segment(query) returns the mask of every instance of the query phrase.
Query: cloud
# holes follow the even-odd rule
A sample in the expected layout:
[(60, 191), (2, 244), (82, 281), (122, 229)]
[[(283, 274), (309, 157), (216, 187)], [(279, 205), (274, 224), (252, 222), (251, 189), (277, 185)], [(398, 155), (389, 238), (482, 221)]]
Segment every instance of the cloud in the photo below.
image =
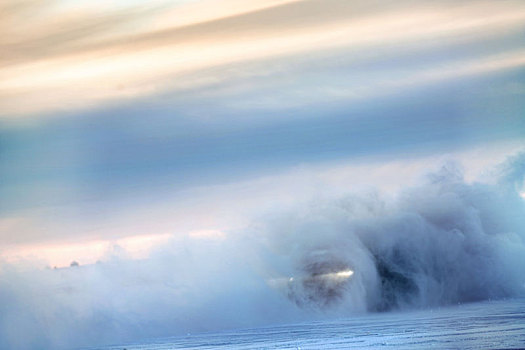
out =
[[(217, 81), (230, 80), (237, 75), (227, 67), (252, 62), (260, 62), (255, 71), (248, 74), (257, 75), (273, 66), (272, 60), (278, 60), (280, 64), (289, 65), (289, 57), (300, 57), (325, 51), (345, 49), (347, 60), (374, 49), (384, 49), (387, 41), (392, 55), (408, 50), (417, 51), (429, 40), (442, 46), (458, 38), (466, 41), (498, 35), (503, 37), (520, 30), (525, 16), (525, 12), (518, 2), (491, 4), (477, 1), (455, 6), (447, 2), (419, 5), (409, 2), (382, 9), (376, 4), (357, 3), (350, 6), (346, 1), (332, 0), (328, 3), (315, 1), (272, 2), (269, 6), (259, 2), (236, 9), (226, 3), (219, 16), (195, 17), (192, 23), (177, 24), (176, 19), (171, 27), (155, 27), (155, 18), (161, 13), (166, 16), (165, 5), (149, 8), (132, 8), (127, 12), (94, 13), (86, 10), (64, 25), (69, 30), (57, 33), (46, 23), (44, 29), (6, 47), (11, 56), (9, 65), (0, 69), (0, 104), (4, 118), (37, 113), (41, 115), (81, 108), (90, 108), (113, 102), (124, 103), (133, 98), (159, 95), (167, 92), (178, 93), (192, 89), (202, 89)], [(479, 65), (485, 68), (471, 72), (476, 74), (523, 65), (523, 55), (518, 50), (497, 53), (511, 57), (502, 62), (493, 63), (493, 57), (479, 56)], [(197, 8), (206, 7), (206, 3), (173, 7), (173, 18), (198, 13)], [(437, 65), (431, 74), (439, 76), (441, 65)], [(445, 69), (445, 75), (450, 74), (451, 70)], [(45, 40), (37, 35), (47, 36)], [(33, 103), (20, 103), (29, 100)]]
[[(426, 180), (419, 185), (405, 185), (398, 194), (371, 189), (357, 191), (352, 183), (346, 184), (354, 193), (343, 192), (305, 203), (301, 201), (285, 207), (280, 201), (273, 201), (273, 208), (259, 213), (251, 224), (242, 229), (227, 232), (221, 239), (214, 239), (218, 232), (177, 237), (155, 250), (145, 260), (130, 260), (117, 252), (109, 255), (100, 264), (53, 270), (41, 270), (28, 263), (15, 265), (2, 263), (0, 275), (0, 346), (7, 348), (62, 348), (120, 342), (175, 334), (351, 315), (357, 312), (424, 307), (520, 295), (524, 293), (525, 224), (524, 220), (525, 202), (503, 176), (493, 183), (466, 182), (456, 163), (448, 163), (425, 176)], [(511, 161), (503, 167), (513, 174), (512, 179), (524, 180), (521, 162)], [(332, 276), (352, 270), (336, 281)]]

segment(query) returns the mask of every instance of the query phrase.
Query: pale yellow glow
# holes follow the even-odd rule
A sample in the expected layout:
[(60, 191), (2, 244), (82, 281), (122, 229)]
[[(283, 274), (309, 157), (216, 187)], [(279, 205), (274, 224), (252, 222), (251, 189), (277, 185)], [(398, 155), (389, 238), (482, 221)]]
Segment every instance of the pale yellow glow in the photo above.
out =
[(524, 200), (525, 198), (525, 191), (523, 192), (521, 192), (520, 195)]
[[(231, 78), (233, 73), (218, 69), (224, 65), (248, 62), (260, 62), (262, 71), (266, 60), (277, 58), (285, 60), (287, 56), (338, 48), (350, 49), (349, 60), (357, 52), (365, 52), (387, 44), (390, 46), (460, 37), (493, 35), (525, 26), (525, 5), (498, 3), (473, 2), (467, 5), (449, 4), (445, 7), (412, 7), (399, 10), (353, 16), (335, 18), (310, 16), (304, 26), (298, 18), (290, 17), (290, 26), (282, 23), (276, 28), (257, 10), (273, 8), (277, 19), (281, 10), (286, 12), (286, 4), (293, 3), (300, 8), (304, 6), (311, 11), (323, 9), (321, 5), (309, 8), (313, 2), (291, 1), (254, 1), (226, 0), (197, 2), (176, 7), (168, 11), (156, 12), (128, 32), (121, 28), (112, 28), (85, 39), (91, 43), (64, 49), (55, 54), (22, 59), (0, 67), (0, 112), (5, 117), (12, 117), (94, 106), (113, 101), (153, 95), (167, 91), (182, 91)], [(434, 67), (402, 81), (405, 86), (454, 77), (458, 74), (477, 74), (524, 65), (524, 52), (516, 52), (494, 57), (482, 57), (476, 62), (465, 62), (469, 67)], [(370, 90), (401, 84), (394, 82), (374, 82)], [(216, 19), (229, 19), (222, 28)], [(117, 39), (108, 41), (107, 36), (114, 33)], [(333, 93), (344, 96), (349, 94), (343, 90)], [(349, 91), (357, 97), (361, 91)], [(250, 21), (244, 19), (249, 13)]]
[[(165, 233), (163, 234), (148, 234), (130, 236), (118, 239), (103, 239), (89, 240), (77, 243), (43, 244), (19, 244), (4, 248), (0, 252), (0, 258), (4, 259), (10, 262), (14, 262), (26, 259), (35, 260), (39, 260), (53, 266), (61, 267), (68, 266), (72, 261), (76, 261), (82, 264), (92, 264), (99, 260), (103, 260), (112, 254), (121, 252), (126, 258), (137, 259), (143, 259), (148, 257), (153, 249), (161, 246), (174, 238), (174, 234)], [(187, 236), (194, 239), (211, 240), (223, 239), (226, 237), (224, 231), (213, 229), (204, 229), (187, 232)], [(119, 251), (115, 252), (115, 247), (118, 247)]]
[(45, 60), (0, 70), (0, 91), (34, 89), (65, 86), (85, 82), (91, 84), (98, 83), (98, 88), (112, 82), (116, 84), (124, 84), (144, 82), (148, 78), (158, 78), (167, 73), (177, 74), (210, 66), (287, 54), (312, 49), (321, 49), (341, 45), (358, 45), (382, 43), (386, 40), (409, 40), (449, 32), (455, 33), (459, 29), (464, 30), (473, 29), (492, 24), (501, 24), (518, 23), (525, 20), (525, 10), (466, 22), (452, 23), (446, 21), (447, 13), (422, 12), (407, 14), (400, 13), (384, 15), (349, 23), (337, 23), (307, 30), (291, 30), (278, 36), (259, 34), (245, 39), (233, 38), (219, 42), (203, 39), (191, 43), (163, 45), (145, 50), (133, 50), (102, 55), (98, 52), (57, 59)]
[(93, 240), (77, 243), (43, 244), (38, 244), (18, 245), (6, 248), (1, 251), (0, 256), (8, 262), (15, 262), (23, 260), (37, 260), (47, 264), (52, 267), (63, 267), (68, 266), (73, 261), (78, 261), (80, 265), (91, 264), (112, 254), (114, 247), (119, 247), (126, 257), (133, 259), (140, 259), (147, 258), (152, 249), (156, 248), (170, 240), (174, 236), (171, 234), (158, 234), (154, 235), (148, 235), (132, 236), (114, 240)]

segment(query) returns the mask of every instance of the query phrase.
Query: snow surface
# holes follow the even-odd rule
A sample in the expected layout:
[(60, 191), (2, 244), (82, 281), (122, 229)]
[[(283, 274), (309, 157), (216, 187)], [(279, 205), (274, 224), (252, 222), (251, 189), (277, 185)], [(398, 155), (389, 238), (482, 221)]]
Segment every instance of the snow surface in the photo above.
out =
[(484, 349), (525, 348), (525, 299), (514, 299), (510, 300), (490, 301), (425, 310), (371, 314), (336, 320), (324, 321), (214, 333), (193, 334), (184, 336), (159, 339), (142, 343), (124, 344), (93, 349), (114, 350), (133, 350), (146, 349), (150, 350), (181, 349), (244, 349), (349, 349), (372, 348), (411, 349)]

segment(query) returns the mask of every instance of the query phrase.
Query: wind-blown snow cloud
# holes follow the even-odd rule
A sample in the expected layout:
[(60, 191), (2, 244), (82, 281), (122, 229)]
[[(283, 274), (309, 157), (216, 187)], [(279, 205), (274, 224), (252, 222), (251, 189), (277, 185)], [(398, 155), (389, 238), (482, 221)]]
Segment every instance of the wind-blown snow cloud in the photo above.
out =
[(176, 238), (153, 251), (147, 260), (131, 260), (117, 251), (109, 252), (104, 261), (98, 264), (42, 271), (31, 266), (3, 264), (0, 276), (0, 346), (8, 348), (63, 348), (233, 327), (247, 327), (272, 323), (351, 315), (358, 312), (443, 305), (492, 298), (519, 296), (525, 292), (525, 277), (522, 267), (525, 262), (525, 202), (519, 195), (523, 181), (523, 154), (501, 166), (497, 178), (490, 183), (466, 182), (456, 163), (447, 163), (439, 170), (426, 175), (426, 180), (414, 187), (404, 185), (396, 195), (372, 189), (352, 193), (353, 184), (348, 184), (349, 194), (342, 193), (309, 203), (296, 203), (286, 209), (277, 207), (259, 214), (250, 226), (220, 235), (194, 235)]

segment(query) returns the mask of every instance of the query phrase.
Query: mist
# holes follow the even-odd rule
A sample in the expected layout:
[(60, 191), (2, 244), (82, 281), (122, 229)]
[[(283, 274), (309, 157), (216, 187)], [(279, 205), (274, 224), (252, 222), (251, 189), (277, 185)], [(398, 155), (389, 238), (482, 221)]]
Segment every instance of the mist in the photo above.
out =
[(426, 308), (491, 299), (522, 296), (525, 290), (525, 201), (521, 196), (525, 170), (525, 153), (512, 158), (495, 170), (496, 180), (482, 183), (465, 181), (460, 163), (433, 164), (421, 185), (404, 184), (399, 192), (356, 188), (349, 182), (347, 192), (282, 207), (279, 202), (273, 203), (273, 209), (258, 213), (244, 229), (226, 232), (224, 237), (204, 238), (175, 237), (167, 244), (154, 250), (147, 259), (133, 260), (117, 245), (98, 264), (42, 269), (42, 262), (0, 263), (0, 349), (57, 349), (126, 342), (156, 337), (340, 317), (349, 317), (363, 313)]

